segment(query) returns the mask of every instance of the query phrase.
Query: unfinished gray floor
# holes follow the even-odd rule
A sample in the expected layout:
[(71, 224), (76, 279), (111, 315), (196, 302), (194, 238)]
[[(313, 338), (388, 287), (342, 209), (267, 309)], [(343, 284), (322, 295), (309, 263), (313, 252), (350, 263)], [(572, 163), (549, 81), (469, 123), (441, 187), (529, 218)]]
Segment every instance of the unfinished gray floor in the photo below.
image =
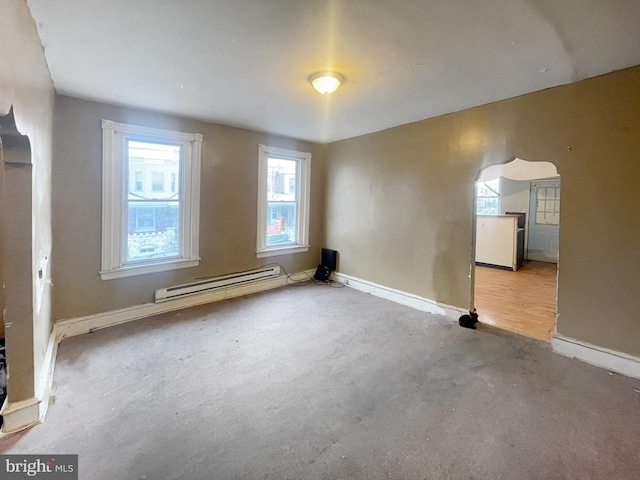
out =
[(62, 341), (55, 374), (57, 397), (44, 423), (24, 433), (0, 439), (0, 450), (9, 453), (79, 453), (81, 479), (439, 479), (640, 479), (640, 393), (640, 382), (554, 354), (547, 344), (481, 325), (478, 331), (463, 329), (444, 318), (419, 312), (348, 288), (312, 286), (283, 289), (167, 314)]

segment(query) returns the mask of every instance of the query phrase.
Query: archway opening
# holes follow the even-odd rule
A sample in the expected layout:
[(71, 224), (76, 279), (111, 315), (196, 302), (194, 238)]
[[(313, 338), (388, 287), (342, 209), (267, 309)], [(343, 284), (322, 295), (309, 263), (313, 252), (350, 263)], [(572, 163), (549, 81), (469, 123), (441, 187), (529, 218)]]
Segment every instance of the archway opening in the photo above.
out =
[(560, 177), (554, 163), (539, 161), (534, 162), (515, 158), (506, 163), (492, 165), (481, 169), (474, 184), (474, 218), (472, 274), (472, 306), (477, 309), (481, 322), (530, 337), (549, 342), (556, 331), (560, 217)]
[[(0, 114), (0, 282), (4, 287), (0, 293), (0, 313), (2, 317), (0, 323), (0, 409), (11, 392), (23, 393), (20, 389), (24, 389), (25, 379), (34, 376), (27, 365), (15, 360), (18, 355), (33, 349), (32, 330), (32, 306), (30, 289), (32, 265), (31, 261), (32, 229), (32, 181), (31, 148), (28, 137), (18, 132), (12, 108), (5, 116)], [(11, 377), (7, 376), (8, 364), (11, 370)], [(23, 398), (28, 398), (30, 392), (25, 392)], [(5, 324), (13, 327), (5, 329)]]

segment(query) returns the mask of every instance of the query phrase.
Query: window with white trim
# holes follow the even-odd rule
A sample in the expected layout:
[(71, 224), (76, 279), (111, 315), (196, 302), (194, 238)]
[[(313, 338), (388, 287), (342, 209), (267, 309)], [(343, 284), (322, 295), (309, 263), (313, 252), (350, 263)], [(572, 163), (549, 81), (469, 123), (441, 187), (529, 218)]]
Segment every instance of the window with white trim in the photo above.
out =
[(560, 205), (560, 187), (558, 183), (536, 183), (534, 185), (536, 189), (536, 202), (535, 223), (539, 225), (559, 225)]
[[(103, 120), (103, 193), (102, 216), (102, 259), (101, 278), (105, 280), (198, 266), (199, 262), (200, 159), (202, 135), (149, 128)], [(168, 177), (171, 181), (171, 188), (166, 188), (165, 181)]]
[(498, 178), (486, 182), (480, 181), (476, 182), (476, 214), (481, 215), (496, 215), (500, 214), (500, 179)]
[(284, 254), (309, 251), (309, 219), (311, 154), (272, 147), (259, 144), (259, 171), (257, 237), (257, 257), (260, 258)]

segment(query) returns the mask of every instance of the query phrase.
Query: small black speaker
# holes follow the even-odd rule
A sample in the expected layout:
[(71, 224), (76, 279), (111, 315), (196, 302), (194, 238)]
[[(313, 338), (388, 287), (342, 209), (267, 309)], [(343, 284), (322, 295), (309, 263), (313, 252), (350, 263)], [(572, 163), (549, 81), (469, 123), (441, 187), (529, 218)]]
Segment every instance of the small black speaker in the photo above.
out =
[(326, 266), (320, 265), (319, 264), (313, 278), (317, 281), (326, 282), (330, 281), (329, 280), (331, 275), (331, 271)]
[(324, 248), (322, 248), (321, 257), (321, 265), (328, 268), (331, 272), (336, 271), (337, 267), (337, 251)]

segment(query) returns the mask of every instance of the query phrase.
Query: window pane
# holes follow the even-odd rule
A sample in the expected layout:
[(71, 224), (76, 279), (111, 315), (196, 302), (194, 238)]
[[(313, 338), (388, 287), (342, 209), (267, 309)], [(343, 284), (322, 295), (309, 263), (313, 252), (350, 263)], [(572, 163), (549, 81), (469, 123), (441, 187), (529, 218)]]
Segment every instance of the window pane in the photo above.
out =
[[(180, 200), (179, 186), (181, 154), (180, 146), (136, 141), (129, 140), (127, 154), (128, 169), (129, 183), (133, 188), (128, 191), (127, 220), (128, 229), (127, 237), (126, 261), (137, 261), (147, 259), (156, 259), (179, 256)], [(164, 178), (171, 178), (171, 191), (176, 183), (175, 191), (165, 192)], [(145, 177), (152, 180), (146, 184), (141, 180)]]
[(499, 214), (499, 207), (497, 198), (478, 198), (477, 200), (476, 213), (479, 215), (495, 215)]
[(267, 230), (266, 241), (267, 245), (274, 245), (284, 243), (296, 242), (296, 202), (268, 202), (267, 215)]
[(294, 160), (288, 160), (276, 158), (268, 158), (268, 184), (267, 197), (268, 201), (276, 200), (281, 201), (296, 201), (296, 180), (297, 162)]
[(544, 200), (546, 197), (546, 191), (547, 189), (543, 187), (538, 187), (537, 190), (537, 199), (540, 200)]
[(297, 161), (270, 157), (268, 161), (267, 216), (267, 225), (266, 242), (268, 246), (284, 243), (297, 243), (296, 232), (296, 218), (297, 200), (296, 187)]
[(537, 224), (546, 225), (559, 225), (560, 191), (560, 187), (542, 187), (537, 187), (536, 202), (536, 210), (535, 219)]
[(500, 183), (499, 178), (485, 182), (476, 182), (476, 199), (477, 197), (476, 212), (479, 215), (492, 215), (499, 214), (499, 197)]
[[(148, 198), (168, 198), (161, 193), (165, 190), (165, 178), (171, 178), (171, 184), (176, 184), (178, 191), (180, 186), (180, 166), (181, 152), (180, 146), (135, 141), (129, 140), (128, 144), (127, 157), (130, 189), (138, 194), (141, 190), (143, 194), (135, 197)], [(145, 177), (148, 182), (142, 182)]]
[(175, 201), (169, 202), (158, 202), (151, 204), (145, 202), (129, 201), (128, 206), (128, 227), (127, 250), (127, 261), (134, 261), (151, 258), (176, 257), (179, 253), (178, 233), (179, 229), (179, 203)]

